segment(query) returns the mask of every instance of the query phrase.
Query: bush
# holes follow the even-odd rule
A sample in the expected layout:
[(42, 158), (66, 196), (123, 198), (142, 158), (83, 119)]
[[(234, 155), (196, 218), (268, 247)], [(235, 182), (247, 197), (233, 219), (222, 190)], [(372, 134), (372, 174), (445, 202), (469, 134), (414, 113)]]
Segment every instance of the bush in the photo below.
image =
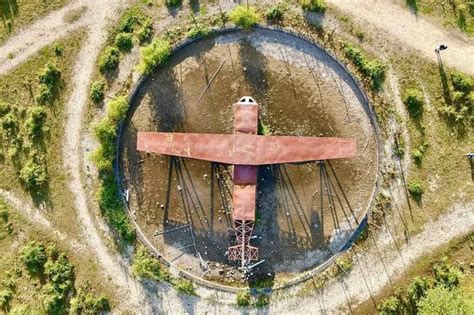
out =
[(145, 246), (139, 246), (133, 258), (132, 267), (131, 265), (133, 275), (139, 278), (147, 278), (152, 279), (158, 281), (170, 281), (170, 276), (168, 271), (164, 270), (158, 260), (149, 253)]
[(128, 33), (120, 33), (116, 35), (115, 40), (115, 44), (119, 49), (120, 51), (125, 52), (130, 52), (133, 47), (133, 45), (132, 36)]
[(301, 3), (301, 7), (306, 11), (321, 12), (325, 12), (326, 8), (326, 6), (324, 0), (301, 0), (300, 3)]
[(472, 314), (473, 310), (469, 310), (468, 306), (460, 295), (457, 290), (450, 290), (442, 286), (438, 286), (434, 288), (427, 291), (426, 296), (421, 299), (418, 303), (418, 308), (419, 314), (423, 315), (442, 314)]
[(8, 113), (11, 109), (10, 105), (4, 102), (0, 102), (0, 117), (2, 117)]
[(46, 263), (47, 259), (45, 248), (42, 244), (33, 241), (23, 247), (20, 253), (20, 257), (23, 263), (24, 263), (30, 274), (39, 274), (43, 273), (44, 269), (44, 264)]
[(382, 301), (377, 307), (379, 314), (388, 315), (393, 315), (402, 314), (402, 304), (398, 298), (394, 296), (390, 296), (390, 297)]
[(261, 307), (265, 307), (269, 305), (269, 298), (268, 296), (264, 294), (260, 294), (257, 299), (255, 306), (261, 308)]
[(137, 33), (137, 37), (138, 37), (140, 43), (143, 43), (147, 41), (152, 38), (153, 32), (153, 23), (151, 19), (148, 19), (144, 21), (142, 26)]
[(33, 314), (33, 313), (28, 305), (24, 305), (20, 304), (21, 305), (14, 305), (10, 310), (8, 314), (11, 315), (29, 315)]
[(196, 24), (191, 27), (187, 34), (187, 37), (192, 38), (204, 37), (209, 36), (210, 33), (211, 35), (211, 31), (210, 28), (204, 25), (200, 24)]
[(115, 124), (124, 119), (128, 109), (128, 100), (127, 96), (121, 95), (123, 96), (118, 96), (107, 104), (107, 110), (106, 114), (108, 119), (112, 121)]
[(374, 222), (378, 225), (382, 223), (385, 216), (391, 209), (392, 205), (389, 196), (388, 196), (382, 192), (379, 192), (376, 197), (376, 202), (374, 207), (372, 211), (372, 215)]
[(408, 190), (409, 192), (415, 200), (419, 200), (421, 197), (423, 193), (423, 189), (422, 185), (419, 181), (415, 180), (414, 180), (408, 183)]
[(379, 89), (381, 85), (385, 78), (385, 66), (379, 61), (375, 59), (370, 60), (363, 54), (361, 50), (355, 47), (349, 43), (342, 43), (342, 49), (344, 54), (358, 69), (364, 76), (370, 78), (372, 82), (372, 88)]
[(167, 0), (165, 1), (167, 6), (172, 8), (176, 7), (181, 6), (182, 2), (182, 0)]
[(118, 196), (118, 188), (114, 179), (113, 174), (109, 174), (103, 177), (98, 194), (98, 198), (99, 206), (109, 223), (120, 235), (125, 241), (131, 242), (135, 239), (136, 235), (132, 225), (129, 221), (124, 209), (121, 201)]
[(473, 88), (473, 83), (471, 79), (467, 76), (466, 75), (459, 72), (455, 72), (451, 73), (451, 81), (454, 89), (457, 91), (464, 92), (462, 93), (468, 94)]
[(56, 260), (49, 260), (45, 265), (45, 273), (49, 281), (43, 288), (45, 296), (43, 300), (43, 305), (47, 313), (58, 314), (65, 313), (68, 305), (68, 298), (72, 292), (75, 277), (74, 272), (74, 267), (67, 258), (63, 252)]
[(250, 292), (247, 290), (243, 290), (245, 291), (239, 291), (237, 294), (236, 299), (237, 305), (241, 307), (245, 307), (250, 305)]
[(63, 48), (62, 44), (56, 43), (55, 42), (53, 49), (56, 56), (61, 56), (63, 53), (64, 48)]
[(457, 267), (448, 264), (446, 257), (442, 261), (434, 266), (433, 270), (435, 277), (436, 284), (444, 286), (449, 289), (453, 289), (459, 285), (460, 278), (462, 277), (462, 273)]
[(271, 6), (266, 10), (265, 15), (265, 16), (268, 21), (273, 21), (282, 20), (284, 14), (288, 9), (288, 4), (285, 2), (280, 2), (276, 4)]
[(104, 92), (106, 84), (105, 81), (101, 80), (100, 80), (93, 82), (91, 86), (90, 98), (94, 103), (98, 104), (103, 101), (104, 97)]
[(404, 99), (403, 101), (406, 106), (409, 113), (411, 117), (416, 117), (420, 116), (423, 110), (423, 108), (424, 102), (422, 92), (417, 89), (408, 89), (405, 93)]
[(196, 296), (197, 294), (194, 286), (191, 281), (184, 279), (179, 279), (174, 282), (174, 285), (178, 291), (185, 294), (192, 295)]
[(9, 305), (13, 297), (13, 293), (12, 290), (8, 289), (2, 289), (4, 290), (0, 290), (0, 308), (6, 310), (9, 308)]
[(9, 112), (4, 115), (0, 121), (0, 123), (2, 127), (7, 133), (7, 135), (15, 135), (18, 128), (18, 121), (16, 115), (13, 114), (15, 113)]
[(43, 107), (39, 106), (34, 106), (30, 111), (29, 116), (26, 121), (26, 128), (28, 135), (32, 136), (34, 138), (40, 138), (43, 134), (43, 126), (45, 122), (46, 118), (46, 111)]
[(44, 69), (41, 72), (39, 76), (39, 80), (40, 84), (44, 84), (49, 87), (52, 88), (58, 85), (60, 81), (61, 77), (61, 71), (59, 70), (55, 64), (48, 63)]
[(84, 286), (79, 288), (75, 296), (71, 299), (70, 303), (71, 307), (71, 313), (86, 314), (97, 314), (110, 311), (110, 306), (108, 298), (102, 295), (98, 297), (93, 294), (89, 285), (87, 284)]
[(143, 74), (149, 73), (153, 68), (154, 66), (159, 65), (165, 62), (169, 56), (171, 52), (171, 47), (170, 43), (166, 40), (162, 39), (156, 39), (149, 45), (141, 49), (141, 53), (142, 55), (138, 67), (139, 72)]
[(39, 82), (38, 93), (36, 97), (37, 101), (42, 104), (53, 100), (58, 90), (61, 79), (61, 72), (55, 64), (48, 63), (44, 69), (40, 72), (39, 77)]
[(348, 272), (353, 268), (352, 261), (350, 254), (344, 254), (337, 258), (336, 261), (335, 260), (338, 269), (337, 274), (346, 273)]
[(100, 57), (98, 63), (100, 71), (103, 73), (116, 69), (118, 67), (120, 60), (120, 54), (119, 50), (115, 47), (107, 47)]
[(412, 309), (416, 309), (416, 304), (419, 300), (425, 296), (431, 285), (430, 284), (430, 279), (426, 277), (421, 278), (417, 277), (415, 277), (408, 287), (407, 290), (407, 296), (412, 308)]
[(232, 10), (229, 14), (230, 20), (238, 26), (242, 27), (245, 29), (249, 29), (256, 24), (261, 20), (260, 16), (255, 7), (243, 5), (239, 5)]
[(26, 162), (20, 171), (20, 176), (19, 174), (20, 179), (25, 185), (29, 189), (38, 188), (47, 182), (47, 174), (45, 165), (42, 161), (38, 162), (37, 159), (32, 158)]

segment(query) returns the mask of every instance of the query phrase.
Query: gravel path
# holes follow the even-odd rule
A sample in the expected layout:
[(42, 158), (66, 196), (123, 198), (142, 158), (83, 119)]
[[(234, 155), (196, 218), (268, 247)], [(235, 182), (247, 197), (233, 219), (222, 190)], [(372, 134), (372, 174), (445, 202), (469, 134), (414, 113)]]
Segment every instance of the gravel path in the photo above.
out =
[[(276, 313), (284, 313), (295, 311), (307, 314), (331, 313), (341, 313), (341, 309), (348, 309), (348, 299), (352, 308), (359, 303), (370, 299), (370, 292), (374, 295), (387, 285), (392, 281), (402, 274), (407, 265), (416, 261), (419, 257), (428, 254), (439, 246), (454, 238), (460, 237), (474, 230), (474, 203), (454, 207), (450, 212), (440, 217), (435, 221), (428, 222), (422, 232), (412, 237), (407, 245), (401, 247), (402, 258), (393, 248), (382, 249), (383, 263), (375, 248), (363, 254), (358, 254), (353, 267), (349, 274), (340, 281), (334, 281), (326, 287), (322, 293), (317, 294), (302, 298), (294, 298), (274, 303), (270, 309)], [(379, 238), (375, 241), (379, 245), (386, 241)]]
[(446, 44), (450, 48), (442, 53), (443, 62), (448, 65), (469, 73), (474, 75), (474, 40), (468, 38), (463, 36), (452, 34), (423, 19), (389, 0), (327, 0), (327, 2), (344, 11), (353, 16), (355, 20), (362, 24), (368, 23), (372, 24), (379, 30), (383, 30), (388, 34), (396, 38), (401, 42), (411, 47), (420, 51), (422, 55), (432, 60), (437, 62), (437, 57), (433, 50), (441, 44)]

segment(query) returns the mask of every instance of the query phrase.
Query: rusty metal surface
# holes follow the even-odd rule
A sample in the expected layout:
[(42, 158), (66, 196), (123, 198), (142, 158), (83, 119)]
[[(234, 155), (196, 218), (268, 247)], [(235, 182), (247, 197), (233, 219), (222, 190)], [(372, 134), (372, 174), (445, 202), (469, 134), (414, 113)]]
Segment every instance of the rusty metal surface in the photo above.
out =
[(234, 106), (234, 127), (235, 133), (248, 134), (257, 134), (258, 128), (258, 104), (249, 104), (235, 103)]
[(258, 106), (252, 99), (252, 103), (234, 103), (234, 134), (165, 133), (161, 132), (139, 132), (137, 138), (137, 150), (210, 161), (234, 165), (233, 181), (234, 185), (232, 202), (234, 227), (236, 235), (237, 245), (229, 247), (229, 260), (241, 260), (242, 267), (248, 261), (258, 259), (258, 249), (250, 245), (250, 239), (252, 234), (255, 217), (256, 201), (257, 165), (286, 163), (345, 158), (354, 157), (357, 151), (355, 139), (312, 137), (278, 136), (263, 136), (257, 135), (258, 127)]
[(232, 203), (233, 209), (232, 216), (233, 220), (255, 220), (256, 189), (256, 184), (246, 185), (235, 185), (234, 183)]
[(266, 136), (243, 134), (207, 134), (185, 133), (138, 132), (137, 149), (141, 151), (154, 152), (167, 155), (177, 156), (237, 165), (257, 165), (287, 163), (355, 157), (357, 152), (355, 139), (316, 137), (279, 136)]
[(236, 184), (241, 185), (252, 184), (256, 184), (257, 178), (257, 168), (256, 166), (248, 165), (236, 165), (234, 166), (233, 175), (233, 183)]

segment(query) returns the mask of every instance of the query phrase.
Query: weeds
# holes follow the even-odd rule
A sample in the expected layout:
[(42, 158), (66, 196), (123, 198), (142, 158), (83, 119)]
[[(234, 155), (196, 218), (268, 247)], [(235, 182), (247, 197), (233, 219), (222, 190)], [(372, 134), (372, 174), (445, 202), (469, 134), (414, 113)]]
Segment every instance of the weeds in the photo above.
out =
[(97, 104), (101, 103), (104, 99), (104, 92), (106, 85), (105, 81), (101, 80), (96, 80), (98, 81), (93, 82), (91, 86), (90, 99), (96, 104)]
[(171, 52), (171, 45), (169, 41), (162, 39), (155, 39), (151, 44), (141, 49), (141, 58), (138, 67), (138, 71), (144, 74), (148, 73), (157, 65), (163, 64), (169, 56)]
[(284, 14), (288, 9), (288, 4), (285, 2), (278, 2), (278, 3), (271, 6), (265, 11), (265, 14), (266, 20), (271, 22), (280, 21), (283, 19)]
[(344, 54), (357, 68), (365, 77), (371, 80), (371, 85), (374, 90), (379, 90), (385, 78), (385, 66), (379, 60), (375, 59), (369, 60), (367, 56), (359, 49), (355, 47), (349, 43), (345, 42), (340, 45)]
[(115, 47), (107, 47), (103, 53), (101, 55), (98, 62), (99, 68), (102, 73), (105, 73), (113, 70), (117, 68), (119, 64), (120, 60), (120, 54), (119, 50)]
[(115, 40), (115, 44), (120, 51), (128, 53), (129, 52), (132, 50), (133, 46), (132, 36), (128, 33), (123, 32), (116, 35)]
[(405, 91), (403, 101), (406, 106), (409, 113), (412, 118), (416, 118), (422, 115), (424, 102), (423, 97), (423, 96), (420, 90), (412, 88), (413, 89), (408, 89)]
[(319, 12), (325, 12), (326, 10), (326, 6), (324, 0), (300, 0), (300, 2), (302, 9), (306, 11)]
[(165, 269), (163, 267), (156, 258), (153, 257), (143, 245), (140, 245), (137, 249), (135, 254), (133, 258), (132, 266), (131, 267), (133, 275), (139, 278), (147, 278), (152, 279), (158, 281), (170, 281), (170, 276), (169, 272)]
[(194, 286), (191, 281), (184, 279), (178, 279), (173, 281), (173, 284), (178, 291), (185, 294), (197, 296), (197, 293)]
[(250, 292), (247, 290), (241, 290), (243, 291), (239, 291), (236, 296), (236, 302), (238, 306), (242, 307), (246, 307), (250, 305)]
[(260, 15), (257, 11), (257, 7), (251, 6), (239, 5), (232, 10), (229, 15), (230, 20), (237, 25), (247, 30), (258, 23), (261, 19)]

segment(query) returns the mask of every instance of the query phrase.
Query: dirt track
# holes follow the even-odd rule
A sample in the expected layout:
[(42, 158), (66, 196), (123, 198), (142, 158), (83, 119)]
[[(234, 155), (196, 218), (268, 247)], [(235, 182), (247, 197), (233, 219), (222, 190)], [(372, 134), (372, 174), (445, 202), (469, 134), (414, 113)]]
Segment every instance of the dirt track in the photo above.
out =
[(448, 50), (442, 53), (443, 61), (450, 66), (474, 75), (474, 40), (468, 38), (460, 35), (454, 35), (436, 26), (422, 18), (413, 14), (407, 9), (405, 9), (393, 3), (389, 0), (327, 0), (328, 3), (333, 5), (339, 9), (346, 12), (361, 24), (370, 23), (378, 30), (383, 30), (389, 35), (394, 37), (403, 43), (417, 50), (424, 56), (436, 62), (438, 58), (433, 50), (441, 44), (447, 44)]

